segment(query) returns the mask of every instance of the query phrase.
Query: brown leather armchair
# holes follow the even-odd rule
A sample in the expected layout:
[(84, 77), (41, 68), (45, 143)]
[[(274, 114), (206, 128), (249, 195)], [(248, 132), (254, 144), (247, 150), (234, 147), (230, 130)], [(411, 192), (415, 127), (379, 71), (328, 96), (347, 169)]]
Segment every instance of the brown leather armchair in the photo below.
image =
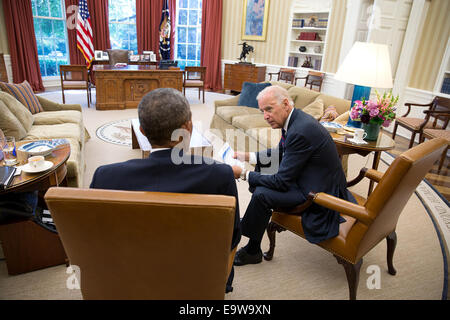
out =
[(387, 261), (389, 274), (395, 275), (396, 271), (393, 265), (393, 257), (397, 239), (395, 230), (399, 216), (411, 195), (446, 147), (448, 142), (443, 139), (434, 139), (425, 142), (401, 154), (394, 160), (385, 173), (380, 172), (373, 169), (363, 169), (358, 180), (366, 177), (378, 183), (375, 189), (366, 200), (362, 197), (354, 194), (359, 204), (349, 202), (324, 193), (310, 193), (308, 202), (290, 211), (274, 210), (267, 231), (270, 242), (270, 248), (264, 255), (265, 260), (272, 260), (275, 246), (275, 232), (288, 230), (304, 238), (300, 213), (308, 206), (313, 203), (339, 212), (346, 222), (340, 224), (339, 235), (334, 238), (323, 241), (317, 245), (333, 254), (339, 263), (343, 265), (347, 276), (350, 300), (356, 299), (360, 269), (365, 255), (386, 237), (387, 243)]
[[(410, 148), (413, 146), (416, 134), (419, 134), (419, 141), (422, 141), (423, 129), (445, 129), (449, 122), (448, 118), (444, 118), (442, 122), (437, 121), (440, 119), (441, 115), (433, 113), (425, 112), (426, 111), (443, 111), (450, 112), (450, 99), (439, 97), (435, 97), (431, 103), (427, 104), (404, 103), (408, 108), (407, 112), (403, 115), (396, 119), (392, 135), (392, 139), (395, 139), (397, 129), (399, 125), (404, 128), (412, 132), (409, 147)], [(429, 109), (424, 111), (426, 114), (425, 118), (418, 118), (408, 117), (411, 110), (411, 106), (422, 107), (426, 107)]]
[(67, 188), (52, 188), (44, 195), (70, 263), (80, 268), (80, 277), (81, 291), (84, 299), (177, 299), (187, 300), (224, 299), (226, 283), (234, 256), (230, 249), (233, 230), (236, 201), (234, 197), (227, 196), (125, 191)]
[(107, 49), (109, 60), (109, 64), (113, 66), (117, 63), (124, 63), (128, 64), (129, 62), (129, 56), (128, 58), (129, 53), (128, 50), (120, 49)]
[(294, 84), (296, 69), (282, 68), (278, 71), (280, 72), (272, 73), (268, 73), (268, 74), (270, 78), (269, 80), (272, 81), (272, 76), (275, 76), (276, 74), (277, 78), (276, 81), (284, 81), (288, 83)]

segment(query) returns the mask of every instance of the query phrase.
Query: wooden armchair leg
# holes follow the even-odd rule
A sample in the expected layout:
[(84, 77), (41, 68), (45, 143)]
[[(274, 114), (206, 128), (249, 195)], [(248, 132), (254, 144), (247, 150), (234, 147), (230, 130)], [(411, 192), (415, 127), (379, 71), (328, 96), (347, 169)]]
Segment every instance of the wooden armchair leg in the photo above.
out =
[(393, 131), (392, 136), (393, 141), (395, 138), (398, 126), (398, 125), (397, 121), (394, 126), (394, 127)]
[(342, 264), (345, 270), (347, 278), (349, 289), (349, 300), (356, 300), (357, 290), (359, 282), (360, 269), (363, 261), (363, 259), (361, 259), (355, 264), (353, 264), (345, 260), (340, 257), (335, 255), (335, 257), (340, 265), (341, 264)]
[(397, 236), (395, 231), (394, 231), (386, 237), (387, 243), (387, 256), (388, 272), (389, 274), (394, 275), (396, 274), (396, 270), (393, 265), (393, 257), (397, 242)]
[(409, 149), (413, 147), (416, 133), (417, 132), (413, 132), (411, 136), (410, 144), (409, 145)]
[(275, 246), (276, 232), (281, 232), (287, 230), (285, 229), (279, 225), (271, 221), (268, 225), (267, 228), (267, 233), (269, 240), (269, 250), (263, 254), (264, 258), (264, 259), (268, 261), (272, 260), (274, 252)]

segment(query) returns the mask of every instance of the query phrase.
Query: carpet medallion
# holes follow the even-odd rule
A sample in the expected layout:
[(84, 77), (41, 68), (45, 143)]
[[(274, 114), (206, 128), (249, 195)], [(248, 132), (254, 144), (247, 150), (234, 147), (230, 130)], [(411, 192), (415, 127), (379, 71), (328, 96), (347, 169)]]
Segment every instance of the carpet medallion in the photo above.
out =
[(101, 126), (96, 130), (96, 134), (98, 138), (106, 142), (118, 145), (127, 146), (131, 146), (132, 143), (131, 138), (131, 123), (129, 118), (124, 120), (120, 120), (107, 123)]

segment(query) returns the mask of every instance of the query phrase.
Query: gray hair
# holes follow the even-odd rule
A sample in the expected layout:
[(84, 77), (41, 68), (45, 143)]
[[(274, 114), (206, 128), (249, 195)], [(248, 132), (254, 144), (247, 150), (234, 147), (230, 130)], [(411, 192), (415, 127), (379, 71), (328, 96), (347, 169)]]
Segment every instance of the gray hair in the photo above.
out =
[(258, 101), (267, 95), (270, 94), (274, 97), (273, 98), (277, 100), (278, 104), (282, 103), (284, 99), (288, 99), (290, 105), (294, 107), (294, 103), (287, 90), (280, 86), (276, 85), (272, 85), (265, 88), (258, 94), (256, 99)]
[(170, 88), (159, 88), (147, 93), (142, 99), (138, 106), (138, 113), (140, 124), (146, 136), (151, 144), (163, 145), (168, 142), (170, 142), (173, 131), (180, 128), (184, 124), (191, 120), (191, 112), (189, 103), (185, 97), (177, 90)]

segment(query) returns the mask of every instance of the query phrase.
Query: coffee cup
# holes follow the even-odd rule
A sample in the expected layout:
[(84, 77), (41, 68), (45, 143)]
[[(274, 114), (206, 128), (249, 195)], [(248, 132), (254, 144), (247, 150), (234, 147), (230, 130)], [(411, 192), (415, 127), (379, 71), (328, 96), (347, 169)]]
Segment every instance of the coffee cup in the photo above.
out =
[(367, 134), (364, 130), (364, 129), (357, 128), (359, 129), (355, 129), (354, 134), (354, 140), (357, 141), (362, 141), (366, 138)]
[(31, 168), (36, 169), (40, 169), (44, 167), (45, 161), (43, 156), (31, 156), (33, 157), (28, 158), (28, 163)]

